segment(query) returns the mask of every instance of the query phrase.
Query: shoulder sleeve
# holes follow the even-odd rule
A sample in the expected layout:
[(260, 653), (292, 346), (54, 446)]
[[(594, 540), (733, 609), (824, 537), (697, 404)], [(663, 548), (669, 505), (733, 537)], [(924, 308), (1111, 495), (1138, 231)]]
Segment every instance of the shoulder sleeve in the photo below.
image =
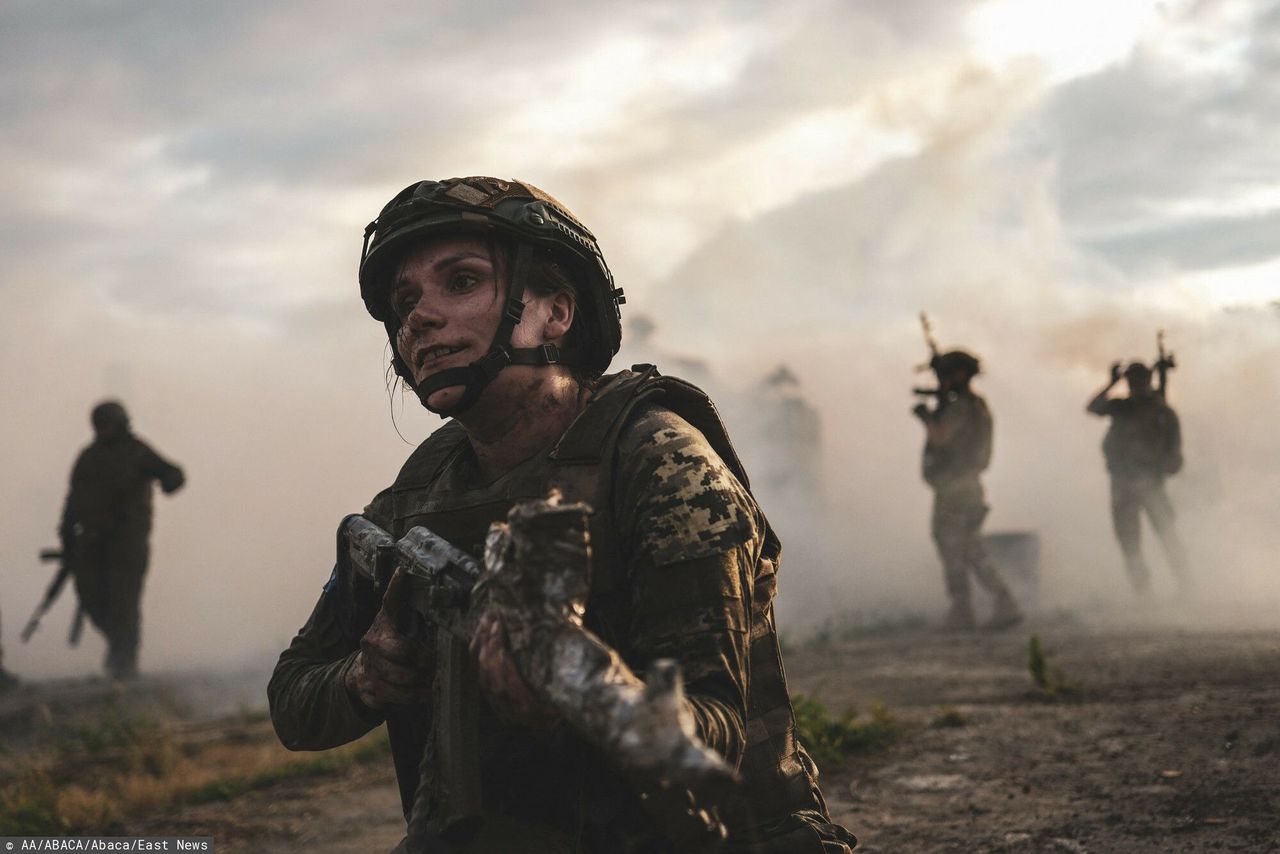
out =
[(614, 508), (626, 551), (633, 607), (629, 645), (632, 659), (642, 667), (661, 657), (679, 661), (686, 679), (688, 706), (703, 740), (734, 764), (744, 748), (749, 661), (748, 644), (754, 570), (765, 525), (754, 502), (699, 432), (670, 411), (654, 408), (633, 420), (619, 444), (620, 464)]
[[(294, 750), (320, 750), (343, 744), (359, 737), (384, 720), (380, 713), (367, 708), (346, 690), (345, 673), (353, 664), (362, 637), (380, 605), (372, 586), (366, 591), (356, 584), (343, 560), (333, 570), (311, 614), (279, 658), (267, 687), (272, 722), (283, 745)], [(383, 528), (388, 526), (391, 489), (386, 489), (376, 495), (362, 514)]]
[(345, 580), (336, 567), (308, 619), (280, 656), (268, 684), (268, 697), (272, 721), (280, 741), (291, 750), (320, 750), (346, 743), (359, 737), (381, 722), (382, 715), (365, 707), (346, 690), (345, 675), (354, 662), (362, 630), (351, 617), (356, 604), (344, 600)]
[(364, 509), (361, 514), (370, 521), (387, 531), (391, 531), (394, 520), (393, 495), (391, 486), (378, 493)]
[(615, 489), (615, 514), (633, 565), (661, 565), (717, 554), (753, 542), (762, 535), (763, 525), (754, 501), (701, 434), (684, 419), (664, 408), (651, 407), (629, 422), (618, 442), (619, 463)]
[(155, 479), (166, 494), (170, 494), (180, 489), (185, 484), (185, 474), (179, 466), (163, 458), (145, 442), (139, 439), (137, 443), (141, 446), (142, 454), (142, 470), (147, 477)]

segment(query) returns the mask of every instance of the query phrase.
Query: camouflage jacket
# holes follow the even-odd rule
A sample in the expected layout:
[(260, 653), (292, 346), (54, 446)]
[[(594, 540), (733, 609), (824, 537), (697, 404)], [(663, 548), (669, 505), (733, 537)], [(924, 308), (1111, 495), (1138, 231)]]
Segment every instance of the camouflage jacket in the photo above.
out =
[[(393, 486), (378, 495), (364, 513), (398, 537), (413, 525), (424, 525), (478, 556), (489, 523), (504, 516), (514, 499), (543, 496), (551, 485), (597, 508), (591, 523), (594, 569), (585, 623), (641, 674), (656, 657), (676, 658), (685, 674), (689, 710), (704, 741), (741, 768), (749, 788), (754, 781), (776, 809), (762, 816), (769, 819), (804, 809), (825, 817), (812, 763), (794, 740), (794, 724), (772, 623), (773, 572), (779, 548), (708, 400), (696, 427), (648, 391), (669, 380), (628, 372), (605, 380), (581, 416), (550, 451), (526, 461), (490, 484), (481, 483), (472, 451), (460, 427), (451, 423), (435, 433), (410, 457)], [(557, 827), (579, 851), (623, 851), (651, 832), (634, 795), (590, 748), (562, 729), (545, 732), (503, 725), (487, 707), (481, 709), (481, 771), (486, 812), (534, 825)], [(305, 626), (279, 660), (269, 690), (277, 733), (293, 749), (320, 749), (346, 742), (386, 719), (406, 814), (413, 803), (423, 751), (431, 758), (432, 734), (428, 708), (398, 709), (384, 716), (361, 707), (345, 690), (342, 679), (378, 603), (348, 603), (325, 592)], [(723, 436), (719, 454), (705, 434)]]
[(923, 454), (922, 473), (926, 482), (936, 488), (944, 488), (953, 483), (977, 478), (989, 465), (992, 451), (993, 419), (984, 398), (970, 391), (950, 393), (941, 399), (938, 407), (931, 417), (938, 423), (949, 429), (951, 436), (947, 444), (939, 444), (927, 439)]
[(1112, 418), (1103, 442), (1103, 450), (1108, 469), (1113, 475), (1142, 474), (1168, 475), (1176, 473), (1182, 466), (1181, 436), (1179, 420), (1174, 410), (1156, 395), (1145, 397), (1112, 398), (1106, 401), (1101, 413)]
[(148, 444), (131, 434), (118, 437), (97, 439), (82, 451), (74, 464), (60, 527), (64, 539), (78, 528), (86, 540), (123, 531), (145, 535), (150, 529), (153, 505), (153, 483), (158, 482), (166, 493), (174, 492), (183, 485), (185, 478), (182, 469), (158, 455)]

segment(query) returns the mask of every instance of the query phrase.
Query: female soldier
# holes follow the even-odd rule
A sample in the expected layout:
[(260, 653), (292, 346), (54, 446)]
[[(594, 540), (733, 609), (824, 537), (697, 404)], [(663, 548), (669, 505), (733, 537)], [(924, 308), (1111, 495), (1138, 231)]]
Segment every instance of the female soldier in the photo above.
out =
[[(556, 200), (526, 183), (475, 177), (415, 183), (394, 197), (367, 230), (359, 277), (366, 308), (387, 327), (395, 370), (428, 409), (450, 419), (413, 453), (390, 488), (376, 496), (364, 515), (397, 537), (419, 524), (479, 557), (488, 527), (520, 499), (545, 497), (550, 487), (591, 505), (592, 588), (584, 621), (639, 674), (659, 657), (678, 660), (685, 675), (688, 712), (701, 739), (741, 772), (742, 802), (723, 805), (732, 845), (748, 850), (845, 851), (854, 838), (828, 821), (812, 762), (799, 745), (778, 651), (771, 604), (779, 544), (749, 492), (748, 482), (710, 401), (690, 385), (660, 376), (650, 367), (603, 376), (620, 343), (621, 297), (592, 234)], [(440, 735), (428, 703), (437, 660), (458, 650), (434, 649), (396, 631), (399, 584), (393, 580), (382, 603), (353, 601), (340, 564), (309, 620), (278, 662), (269, 690), (276, 731), (290, 749), (323, 749), (352, 740), (385, 720), (410, 831), (406, 850), (601, 852), (672, 850), (615, 769), (542, 706), (513, 666), (499, 622), (482, 617), (471, 651), (483, 700), (477, 709), (482, 803), (462, 806), (436, 761)]]

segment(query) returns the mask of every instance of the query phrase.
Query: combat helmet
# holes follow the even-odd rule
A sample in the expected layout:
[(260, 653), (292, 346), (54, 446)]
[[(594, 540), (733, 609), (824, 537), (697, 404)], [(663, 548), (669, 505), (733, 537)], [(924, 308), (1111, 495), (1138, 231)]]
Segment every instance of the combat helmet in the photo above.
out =
[[(457, 414), (470, 407), (496, 375), (509, 364), (541, 365), (562, 364), (599, 374), (605, 370), (621, 343), (620, 307), (625, 301), (622, 290), (616, 287), (594, 235), (562, 204), (545, 192), (527, 183), (479, 176), (413, 183), (396, 195), (366, 228), (359, 271), (362, 298), (370, 315), (384, 323), (391, 341), (393, 368), (417, 393), (424, 405), (432, 393), (446, 387), (462, 385), (465, 392), (448, 414)], [(400, 323), (390, 304), (390, 280), (396, 264), (410, 248), (430, 236), (469, 231), (506, 238), (514, 247), (508, 293), (501, 320), (486, 355), (464, 367), (446, 368), (417, 385), (394, 345)], [(571, 270), (578, 316), (592, 333), (578, 352), (548, 344), (531, 348), (511, 348), (511, 333), (521, 318), (535, 253), (545, 253)]]
[(120, 400), (108, 399), (100, 402), (93, 407), (90, 414), (90, 421), (95, 433), (102, 435), (115, 435), (128, 432), (130, 424), (128, 414)]
[(967, 376), (972, 377), (980, 373), (980, 361), (976, 355), (961, 349), (956, 349), (934, 356), (930, 364), (935, 373), (939, 376), (958, 370), (964, 372)]
[(1150, 380), (1153, 373), (1152, 369), (1138, 358), (1130, 361), (1124, 369), (1123, 374), (1127, 380), (1131, 378), (1139, 382)]

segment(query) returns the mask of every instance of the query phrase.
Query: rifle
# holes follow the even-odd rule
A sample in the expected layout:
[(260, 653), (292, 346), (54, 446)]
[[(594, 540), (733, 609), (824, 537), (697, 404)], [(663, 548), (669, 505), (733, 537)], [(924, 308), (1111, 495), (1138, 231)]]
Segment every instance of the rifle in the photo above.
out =
[(1177, 367), (1174, 354), (1165, 350), (1164, 337), (1164, 330), (1160, 328), (1157, 332), (1157, 339), (1158, 357), (1154, 367), (1159, 379), (1159, 385), (1156, 390), (1162, 399), (1167, 399), (1168, 372)]
[[(712, 850), (726, 835), (715, 812), (697, 806), (703, 798), (717, 800), (729, 791), (735, 773), (698, 739), (683, 708), (683, 690), (679, 665), (669, 659), (653, 663), (645, 683), (621, 660), (620, 655), (582, 625), (591, 571), (586, 504), (561, 502), (554, 492), (549, 500), (516, 502), (506, 521), (491, 527), (482, 565), (424, 527), (414, 527), (399, 541), (360, 515), (346, 517), (339, 528), (340, 560), (347, 560), (359, 578), (383, 591), (398, 566), (408, 585), (407, 608), (436, 633), (438, 656), (433, 690), (437, 792), (427, 793), (421, 785), (410, 816), (408, 835), (413, 850), (428, 850), (452, 828), (481, 816), (478, 717), (478, 686), (468, 648), (481, 612), (495, 614), (505, 628), (512, 657), (525, 681), (573, 730), (611, 759), (636, 789), (652, 818), (685, 850)], [(423, 799), (433, 795), (435, 816), (426, 816)]]
[[(41, 600), (20, 635), (22, 642), (27, 643), (38, 628), (40, 621), (56, 601), (73, 570), (73, 564), (61, 549), (44, 549), (39, 552), (39, 560), (44, 563), (60, 562), (59, 568)], [(69, 634), (68, 641), (71, 646), (78, 646), (83, 624), (83, 607), (78, 603)]]
[[(917, 365), (915, 369), (917, 373), (935, 368), (939, 354), (939, 349), (933, 334), (933, 329), (926, 312), (922, 311), (919, 315), (920, 322), (925, 340), (930, 352), (930, 360), (926, 363)], [(938, 387), (929, 388), (921, 387), (916, 387), (911, 390), (915, 395), (928, 396), (939, 396), (941, 391)]]

